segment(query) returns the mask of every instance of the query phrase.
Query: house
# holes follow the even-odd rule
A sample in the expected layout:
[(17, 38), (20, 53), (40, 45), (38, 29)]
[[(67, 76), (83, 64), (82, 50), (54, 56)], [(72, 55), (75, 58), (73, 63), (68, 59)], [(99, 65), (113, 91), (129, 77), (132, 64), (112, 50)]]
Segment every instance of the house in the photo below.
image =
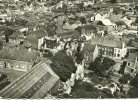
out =
[(138, 72), (138, 58), (137, 54), (133, 53), (129, 53), (129, 55), (127, 59), (127, 63), (124, 71), (125, 73), (129, 73), (134, 75), (135, 74)]
[(5, 30), (9, 29), (7, 25), (0, 25), (0, 34), (4, 32)]
[(80, 35), (79, 31), (75, 30), (71, 31), (69, 31), (56, 34), (58, 35), (56, 36), (64, 40), (65, 41), (67, 41), (73, 39), (77, 39)]
[(113, 23), (108, 19), (105, 19), (100, 21), (96, 24), (98, 25), (102, 25), (101, 26), (107, 27), (108, 30), (106, 31), (109, 32), (113, 31), (114, 27)]
[(91, 17), (91, 21), (92, 21), (96, 20), (94, 21), (100, 20), (98, 21), (106, 19), (108, 16), (107, 14), (103, 14), (97, 13), (97, 14)]
[(23, 40), (24, 42), (23, 34), (19, 32), (17, 32), (13, 33), (13, 34), (9, 36), (9, 42), (15, 44), (19, 45)]
[(40, 49), (44, 42), (45, 35), (46, 37), (47, 35), (46, 31), (45, 31), (42, 29), (38, 30), (37, 30), (30, 33), (29, 34), (26, 39), (27, 41), (31, 43), (33, 48), (38, 49)]
[(57, 44), (57, 40), (53, 38), (45, 38), (44, 41), (45, 44), (45, 48), (53, 49), (57, 47), (59, 44), (58, 42)]
[(31, 53), (28, 49), (21, 47), (16, 48), (14, 47), (15, 48), (4, 47), (0, 52), (0, 67), (2, 68), (6, 68), (16, 70), (23, 71), (27, 71), (32, 68), (33, 63), (36, 61), (37, 57), (37, 52), (35, 50), (31, 50)]
[(121, 20), (125, 22), (127, 26), (130, 26), (132, 22), (132, 19), (128, 16), (123, 16)]
[(124, 58), (127, 52), (127, 48), (125, 42), (121, 41), (112, 40), (105, 38), (92, 38), (91, 41), (92, 44), (97, 44), (97, 45), (99, 49), (99, 54), (103, 55), (116, 59), (120, 59)]
[[(99, 20), (102, 20), (103, 18), (101, 14), (99, 13), (98, 13), (94, 16), (95, 17), (90, 19)], [(91, 21), (92, 21), (93, 20), (91, 20)]]
[(8, 29), (11, 29), (15, 31), (20, 31), (21, 32), (28, 31), (28, 28), (23, 26), (16, 25), (12, 25), (8, 27), (10, 28)]
[(88, 65), (89, 65), (91, 61), (96, 61), (94, 60), (98, 57), (99, 51), (98, 46), (90, 43), (85, 43), (83, 49), (82, 50), (85, 56), (85, 64)]
[(63, 25), (62, 29), (65, 30), (73, 30), (79, 26), (74, 22), (76, 21), (69, 21), (71, 22), (67, 22)]
[(112, 22), (114, 22), (114, 23), (119, 21), (123, 16), (122, 14), (118, 14), (116, 15), (111, 15), (107, 18)]
[(120, 30), (121, 31), (127, 28), (127, 26), (125, 22), (123, 21), (118, 21), (114, 23), (117, 25), (117, 30)]
[(91, 39), (94, 35), (96, 31), (96, 27), (95, 27), (92, 25), (83, 25), (85, 26), (80, 26), (75, 29), (76, 30), (79, 32), (80, 32), (81, 35), (85, 36), (86, 40), (87, 40)]
[(108, 27), (107, 27), (100, 25), (96, 25), (95, 28), (96, 26), (97, 32), (99, 34), (95, 34), (95, 36), (100, 35), (100, 36), (104, 36), (108, 30)]
[(51, 94), (56, 93), (59, 88), (60, 81), (58, 76), (53, 72), (49, 65), (42, 61), (37, 64), (30, 70), (19, 78), (12, 83), (1, 91), (0, 94), (2, 98), (9, 98), (16, 99), (14, 98), (23, 99), (36, 99), (41, 98), (41, 99), (45, 97), (47, 94)]

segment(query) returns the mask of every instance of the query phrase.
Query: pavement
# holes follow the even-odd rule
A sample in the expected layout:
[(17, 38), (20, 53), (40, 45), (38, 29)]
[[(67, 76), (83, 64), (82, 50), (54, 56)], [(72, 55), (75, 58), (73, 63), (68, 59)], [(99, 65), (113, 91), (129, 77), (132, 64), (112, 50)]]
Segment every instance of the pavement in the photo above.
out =
[(16, 80), (16, 79), (25, 73), (26, 72), (14, 70), (13, 69), (9, 69), (5, 68), (4, 70), (4, 68), (0, 68), (0, 73), (2, 73), (8, 76), (7, 78), (11, 81), (9, 82), (12, 82)]

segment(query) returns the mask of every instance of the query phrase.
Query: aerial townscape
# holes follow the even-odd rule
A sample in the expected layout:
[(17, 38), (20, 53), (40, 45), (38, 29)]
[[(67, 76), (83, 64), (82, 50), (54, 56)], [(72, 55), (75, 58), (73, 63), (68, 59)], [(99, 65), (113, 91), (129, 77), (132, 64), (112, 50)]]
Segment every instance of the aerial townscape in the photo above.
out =
[(138, 0), (0, 0), (0, 98), (3, 99), (72, 99), (89, 98), (93, 99), (102, 98), (138, 98)]

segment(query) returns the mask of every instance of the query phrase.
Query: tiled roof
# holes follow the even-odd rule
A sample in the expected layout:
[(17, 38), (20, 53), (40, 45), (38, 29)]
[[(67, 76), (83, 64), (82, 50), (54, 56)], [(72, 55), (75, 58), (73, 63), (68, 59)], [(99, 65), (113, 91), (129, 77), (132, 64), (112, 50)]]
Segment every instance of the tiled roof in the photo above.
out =
[(28, 41), (27, 46), (29, 42), (30, 45), (31, 44), (32, 47), (34, 48), (38, 48), (38, 38), (34, 35), (31, 35), (27, 36), (26, 40)]
[(123, 3), (131, 3), (135, 2), (138, 3), (138, 1), (136, 0), (119, 0)]
[(39, 39), (46, 36), (47, 34), (47, 32), (45, 30), (41, 29), (39, 30), (37, 30), (30, 33), (29, 34), (27, 37), (35, 37)]
[(137, 57), (137, 54), (133, 53), (129, 53), (129, 54), (127, 61), (129, 62), (133, 62), (134, 64)]
[(14, 33), (8, 37), (11, 39), (16, 39), (23, 33), (17, 32)]
[(83, 25), (85, 26), (80, 26), (76, 29), (82, 29), (91, 30), (95, 30), (96, 28), (92, 25)]
[(111, 21), (109, 19), (105, 19), (103, 20), (98, 22), (97, 24), (99, 25), (101, 23), (103, 25), (107, 26), (112, 25)]
[(121, 21), (117, 21), (119, 22), (115, 22), (115, 23), (117, 26), (126, 25), (125, 22)]
[[(4, 98), (19, 99), (24, 98), (30, 99), (31, 97), (32, 99), (43, 98), (53, 87), (54, 86), (56, 85), (59, 80), (59, 78), (51, 69), (49, 65), (42, 61), (36, 65), (30, 70), (19, 78), (12, 83), (3, 90), (0, 92), (0, 96)], [(51, 91), (51, 93), (53, 92), (55, 91)]]
[(121, 14), (117, 14), (119, 15), (113, 15), (108, 18), (111, 22), (116, 22), (120, 19), (121, 19), (123, 15)]
[(96, 45), (89, 43), (85, 43), (84, 46), (83, 51), (86, 53), (94, 52)]
[(73, 31), (65, 32), (61, 33), (59, 33), (56, 35), (65, 39), (68, 38), (77, 38), (81, 35), (80, 34), (77, 30)]
[(8, 26), (6, 25), (1, 25), (0, 27), (0, 31), (2, 31), (8, 29)]
[(122, 46), (122, 41), (110, 40), (111, 39), (99, 38), (92, 38), (91, 41), (92, 44), (103, 45), (103, 46), (112, 47), (121, 48)]
[(97, 28), (92, 25), (83, 25), (85, 26), (80, 26), (75, 29), (75, 30), (79, 30), (77, 31), (81, 32), (81, 29), (90, 30), (97, 30), (95, 29)]
[(29, 50), (22, 47), (17, 48), (19, 49), (15, 48), (12, 48), (6, 47), (0, 51), (0, 58), (7, 59), (15, 60), (28, 62), (35, 61), (37, 57), (37, 52), (33, 50), (30, 52), (27, 51)]

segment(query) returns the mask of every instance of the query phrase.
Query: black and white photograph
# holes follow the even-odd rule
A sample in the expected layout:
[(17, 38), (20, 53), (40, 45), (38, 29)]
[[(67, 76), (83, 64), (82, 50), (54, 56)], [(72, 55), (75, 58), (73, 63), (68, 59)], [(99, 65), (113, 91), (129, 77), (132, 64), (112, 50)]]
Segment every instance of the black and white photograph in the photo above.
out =
[(0, 99), (32, 99), (82, 99), (127, 99), (138, 98), (138, 0), (0, 0)]

